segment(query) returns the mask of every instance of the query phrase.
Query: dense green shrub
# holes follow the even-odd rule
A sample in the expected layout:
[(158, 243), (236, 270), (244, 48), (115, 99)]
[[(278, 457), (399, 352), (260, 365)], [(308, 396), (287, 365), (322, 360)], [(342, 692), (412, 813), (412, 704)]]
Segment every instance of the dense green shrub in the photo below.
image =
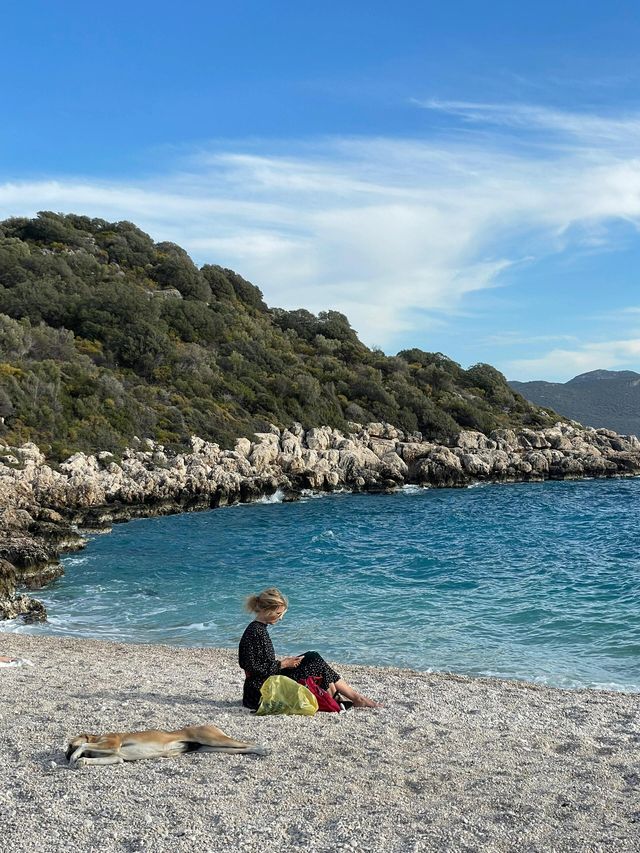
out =
[(510, 390), (503, 376), (489, 365), (475, 365), (467, 371), (443, 354), (411, 349), (390, 357), (361, 343), (345, 315), (332, 310), (315, 315), (306, 310), (268, 309), (258, 288), (230, 269), (208, 264), (199, 270), (181, 248), (171, 243), (157, 243), (131, 223), (44, 212), (33, 219), (13, 218), (0, 224), (0, 441), (12, 444), (32, 439), (60, 459), (75, 450), (121, 450), (136, 437), (150, 437), (170, 446), (183, 447), (194, 433), (228, 446), (237, 436), (298, 420), (307, 427), (324, 423), (345, 430), (349, 421), (386, 420), (410, 432), (419, 431), (431, 438), (448, 442), (462, 427), (488, 431), (497, 426), (549, 423), (549, 417)]

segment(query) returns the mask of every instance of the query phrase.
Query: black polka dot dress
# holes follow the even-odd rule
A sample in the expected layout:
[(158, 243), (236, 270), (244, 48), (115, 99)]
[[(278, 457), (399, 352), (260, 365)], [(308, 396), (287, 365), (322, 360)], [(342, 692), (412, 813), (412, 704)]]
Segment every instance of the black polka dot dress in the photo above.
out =
[(300, 664), (294, 668), (280, 668), (280, 662), (276, 659), (274, 648), (266, 624), (254, 620), (245, 630), (239, 643), (239, 665), (245, 672), (245, 680), (243, 690), (243, 706), (256, 710), (260, 702), (260, 687), (270, 675), (281, 674), (303, 683), (308, 676), (320, 677), (320, 686), (326, 690), (333, 683), (339, 680), (340, 676), (317, 652), (311, 651), (305, 653)]

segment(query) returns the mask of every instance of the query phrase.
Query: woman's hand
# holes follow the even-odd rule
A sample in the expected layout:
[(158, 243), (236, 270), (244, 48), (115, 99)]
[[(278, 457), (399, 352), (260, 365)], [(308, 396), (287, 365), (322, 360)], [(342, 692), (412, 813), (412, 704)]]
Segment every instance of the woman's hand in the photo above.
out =
[(300, 655), (295, 657), (285, 657), (280, 660), (280, 665), (281, 669), (296, 668), (301, 662), (304, 656)]

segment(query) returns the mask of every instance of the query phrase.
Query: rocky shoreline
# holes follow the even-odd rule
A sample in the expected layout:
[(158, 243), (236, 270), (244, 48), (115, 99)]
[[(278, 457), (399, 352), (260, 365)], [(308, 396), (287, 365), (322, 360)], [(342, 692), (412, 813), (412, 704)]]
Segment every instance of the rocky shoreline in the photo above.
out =
[(114, 523), (141, 517), (205, 509), (255, 500), (282, 490), (285, 500), (295, 500), (305, 490), (393, 491), (409, 484), (437, 487), (464, 487), (476, 482), (507, 482), (631, 476), (640, 475), (640, 442), (636, 436), (621, 436), (609, 430), (584, 428), (576, 424), (559, 423), (547, 429), (496, 430), (488, 435), (464, 430), (450, 446), (424, 440), (420, 433), (406, 434), (386, 422), (351, 425), (347, 435), (326, 426), (304, 430), (300, 424), (256, 434), (254, 442), (240, 437), (231, 451), (193, 436), (190, 453), (172, 454), (150, 440), (140, 441), (117, 461), (111, 453), (75, 454), (54, 469), (34, 443), (15, 448), (0, 445), (0, 619), (46, 620), (45, 608), (30, 596), (16, 592), (19, 588), (38, 589), (61, 575), (60, 553), (84, 547), (83, 532), (108, 531)]

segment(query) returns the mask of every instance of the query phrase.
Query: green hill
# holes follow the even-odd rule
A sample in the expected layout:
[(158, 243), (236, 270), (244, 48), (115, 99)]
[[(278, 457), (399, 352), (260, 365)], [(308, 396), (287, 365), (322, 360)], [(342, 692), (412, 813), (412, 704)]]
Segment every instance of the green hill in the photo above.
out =
[(509, 383), (512, 388), (535, 404), (551, 407), (567, 417), (596, 428), (605, 427), (622, 434), (640, 435), (640, 374), (632, 371), (618, 371), (596, 370), (576, 376), (566, 383), (555, 383), (539, 381)]
[(305, 310), (287, 311), (266, 306), (260, 290), (233, 271), (213, 264), (197, 268), (183, 249), (173, 243), (156, 243), (132, 223), (42, 212), (35, 219), (13, 218), (0, 223), (0, 441), (14, 445), (31, 439), (56, 459), (76, 451), (123, 450), (135, 437), (149, 437), (171, 447), (183, 446), (193, 434), (225, 444), (274, 423), (283, 426), (299, 420), (305, 427), (324, 424), (344, 429), (348, 421), (387, 420), (402, 429), (445, 441), (464, 427), (487, 432), (496, 427), (549, 424), (549, 416), (509, 388), (503, 375), (489, 365), (479, 364), (465, 370), (444, 355), (411, 349), (390, 357), (364, 346), (344, 315), (331, 310), (315, 316)]

